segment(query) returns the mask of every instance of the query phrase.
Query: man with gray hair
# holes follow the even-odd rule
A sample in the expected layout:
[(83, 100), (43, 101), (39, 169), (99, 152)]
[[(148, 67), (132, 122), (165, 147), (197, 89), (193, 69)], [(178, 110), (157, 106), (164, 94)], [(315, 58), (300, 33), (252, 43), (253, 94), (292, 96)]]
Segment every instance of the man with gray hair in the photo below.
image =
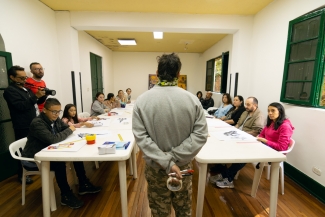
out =
[[(179, 57), (173, 53), (171, 54), (165, 54), (158, 58), (158, 66), (157, 75), (159, 82), (151, 89), (147, 91), (137, 98), (133, 113), (132, 127), (136, 142), (143, 153), (146, 162), (145, 171), (145, 176), (148, 183), (148, 198), (151, 211), (153, 217), (159, 217), (170, 216), (172, 204), (177, 217), (191, 217), (192, 197), (192, 176), (182, 176), (181, 170), (192, 168), (191, 162), (206, 142), (208, 133), (207, 125), (202, 105), (196, 96), (177, 86), (177, 79), (179, 75), (181, 67), (181, 63)], [(179, 191), (172, 191), (167, 188), (166, 183), (169, 178), (169, 173), (173, 173), (174, 179), (172, 179), (171, 184), (183, 185)]]

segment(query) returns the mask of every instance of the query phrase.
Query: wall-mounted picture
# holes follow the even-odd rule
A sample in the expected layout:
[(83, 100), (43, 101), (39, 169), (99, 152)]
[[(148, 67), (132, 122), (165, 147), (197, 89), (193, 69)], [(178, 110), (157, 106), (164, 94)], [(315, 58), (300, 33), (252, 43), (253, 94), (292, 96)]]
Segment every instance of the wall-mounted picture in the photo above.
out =
[(150, 90), (153, 86), (154, 88), (154, 85), (158, 83), (158, 78), (156, 74), (149, 74), (148, 81), (148, 90)]
[(187, 90), (187, 75), (179, 75), (178, 82), (178, 87), (180, 87), (184, 89), (185, 90)]

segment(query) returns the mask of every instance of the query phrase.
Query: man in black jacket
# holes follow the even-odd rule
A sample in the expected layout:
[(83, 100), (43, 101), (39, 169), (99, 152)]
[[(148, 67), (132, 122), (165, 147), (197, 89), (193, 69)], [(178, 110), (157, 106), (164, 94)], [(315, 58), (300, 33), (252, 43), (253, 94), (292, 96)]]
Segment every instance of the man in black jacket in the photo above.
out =
[[(3, 96), (7, 103), (10, 113), (14, 130), (15, 136), (15, 140), (18, 140), (22, 138), (27, 137), (29, 130), (29, 126), (32, 121), (39, 113), (37, 104), (43, 103), (46, 98), (38, 99), (45, 95), (45, 91), (43, 89), (39, 89), (35, 94), (30, 90), (24, 87), (27, 77), (23, 67), (17, 66), (12, 66), (8, 71), (8, 77), (10, 78), (11, 82), (10, 86), (4, 90)], [(18, 161), (18, 178), (21, 182), (22, 174), (22, 167), (20, 161)], [(29, 184), (33, 181), (28, 177), (26, 177), (26, 183)]]
[[(52, 144), (60, 142), (66, 139), (70, 135), (72, 134), (75, 129), (74, 125), (69, 126), (62, 121), (59, 116), (62, 111), (60, 102), (54, 98), (50, 98), (46, 100), (42, 113), (33, 120), (30, 126), (30, 131), (27, 138), (27, 142), (22, 154), (24, 157), (33, 158), (35, 154), (44, 148)], [(77, 199), (71, 190), (67, 180), (66, 169), (65, 162), (50, 162), (50, 169), (55, 172), (56, 180), (61, 192), (61, 204), (66, 205), (74, 209), (79, 208), (83, 205), (83, 201)], [(86, 176), (83, 162), (73, 162), (74, 166), (79, 182), (79, 195), (83, 195), (89, 193), (97, 193), (101, 191), (101, 187), (94, 187), (89, 181)], [(22, 163), (27, 170), (33, 170), (37, 169), (37, 166), (31, 166), (30, 162), (21, 161)]]
[(208, 91), (206, 95), (206, 97), (207, 98), (203, 99), (201, 103), (203, 108), (206, 109), (207, 109), (214, 106), (214, 101), (212, 97), (212, 92), (210, 91)]

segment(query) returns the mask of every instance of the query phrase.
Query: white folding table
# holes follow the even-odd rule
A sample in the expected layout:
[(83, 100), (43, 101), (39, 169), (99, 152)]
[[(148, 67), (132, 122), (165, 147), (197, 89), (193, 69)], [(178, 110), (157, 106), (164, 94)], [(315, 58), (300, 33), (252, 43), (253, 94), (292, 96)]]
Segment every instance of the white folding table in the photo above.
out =
[[(244, 163), (261, 162), (260, 169), (256, 169), (255, 171), (252, 189), (251, 196), (255, 197), (264, 166), (264, 162), (271, 162), (271, 177), (270, 200), (270, 210), (269, 217), (275, 217), (276, 215), (278, 187), (279, 173), (279, 163), (286, 160), (286, 156), (271, 148), (256, 141), (221, 141), (217, 138), (210, 135), (208, 138), (207, 142), (200, 151), (195, 158), (199, 165), (199, 171), (198, 192), (196, 213), (196, 217), (202, 217), (207, 169), (207, 164), (228, 163)], [(229, 125), (225, 125), (225, 122), (216, 119), (212, 120), (208, 120), (209, 135), (215, 132), (236, 129)]]
[[(106, 136), (97, 136), (95, 145), (86, 145), (82, 147), (79, 151), (75, 152), (59, 152), (41, 151), (36, 154), (34, 158), (37, 160), (41, 161), (42, 183), (43, 209), (43, 217), (50, 217), (50, 193), (49, 182), (53, 180), (49, 180), (50, 165), (50, 161), (118, 161), (121, 200), (122, 216), (127, 217), (128, 213), (127, 206), (127, 196), (126, 173), (126, 161), (132, 156), (133, 178), (136, 179), (137, 177), (137, 171), (135, 149), (134, 151), (135, 142), (133, 134), (131, 130), (109, 130), (111, 133)], [(110, 140), (111, 141), (119, 141), (118, 133), (122, 136), (124, 141), (130, 141), (129, 147), (125, 150), (116, 150), (115, 154), (98, 155), (98, 145), (103, 144), (103, 142)], [(90, 131), (96, 130), (96, 128), (92, 128), (87, 130)], [(85, 128), (82, 128), (82, 132), (86, 130)], [(103, 130), (103, 128), (101, 127), (97, 129)]]

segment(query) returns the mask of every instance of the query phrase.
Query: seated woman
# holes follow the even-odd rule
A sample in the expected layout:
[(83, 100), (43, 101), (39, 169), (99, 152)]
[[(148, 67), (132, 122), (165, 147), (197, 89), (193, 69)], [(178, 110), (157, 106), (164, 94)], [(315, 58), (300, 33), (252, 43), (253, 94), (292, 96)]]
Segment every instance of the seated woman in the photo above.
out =
[(126, 98), (126, 103), (131, 103), (131, 94), (132, 90), (129, 88), (127, 88), (126, 91), (125, 100)]
[(284, 151), (288, 149), (290, 143), (294, 128), (291, 123), (289, 119), (286, 118), (284, 108), (280, 103), (274, 102), (275, 103), (271, 103), (268, 107), (268, 114), (267, 123), (266, 125), (261, 132), (257, 137), (257, 140), (274, 149), (278, 151)]
[(126, 102), (125, 97), (123, 90), (119, 90), (118, 93), (117, 97), (116, 95), (116, 100), (118, 101), (120, 106), (118, 107), (122, 107), (123, 103), (125, 106)]
[(231, 125), (234, 126), (236, 125), (242, 113), (246, 110), (244, 104), (244, 100), (242, 96), (240, 95), (238, 95), (234, 97), (233, 103), (233, 107), (227, 112), (225, 116), (221, 117), (221, 121), (222, 120)]
[[(267, 145), (276, 150), (281, 151), (287, 150), (290, 143), (291, 137), (293, 133), (294, 128), (291, 123), (289, 119), (286, 118), (285, 113), (284, 107), (279, 103), (271, 103), (268, 107), (268, 112), (267, 125), (263, 129), (257, 138), (257, 140)], [(233, 176), (246, 164), (236, 163), (230, 166), (226, 171), (219, 174), (210, 178), (210, 182), (215, 183), (218, 187), (223, 188), (234, 188), (232, 180), (227, 180), (229, 184), (225, 184), (225, 179), (223, 178), (229, 176), (230, 172)]]
[(201, 103), (202, 103), (203, 99), (202, 95), (203, 97), (203, 95), (201, 91), (198, 91), (196, 95)]
[(233, 107), (232, 105), (232, 101), (230, 95), (228, 93), (224, 93), (226, 94), (223, 94), (222, 100), (222, 104), (214, 114), (214, 115), (216, 118), (220, 118), (226, 115), (227, 112)]
[(115, 108), (116, 108), (120, 107), (119, 101), (115, 98), (113, 93), (108, 93), (107, 96), (107, 98), (105, 99), (103, 104), (107, 107), (108, 107), (109, 111)]
[(91, 116), (97, 116), (108, 112), (109, 111), (108, 107), (105, 107), (107, 106), (103, 104), (104, 100), (104, 94), (102, 92), (98, 92), (96, 95), (96, 100), (92, 103), (91, 110)]
[(62, 117), (62, 121), (70, 126), (72, 125), (76, 128), (81, 128), (79, 127), (85, 126), (90, 128), (94, 126), (92, 123), (87, 122), (88, 120), (97, 119), (97, 117), (93, 117), (83, 118), (77, 117), (77, 111), (75, 105), (71, 104), (67, 104), (64, 109), (63, 115)]

